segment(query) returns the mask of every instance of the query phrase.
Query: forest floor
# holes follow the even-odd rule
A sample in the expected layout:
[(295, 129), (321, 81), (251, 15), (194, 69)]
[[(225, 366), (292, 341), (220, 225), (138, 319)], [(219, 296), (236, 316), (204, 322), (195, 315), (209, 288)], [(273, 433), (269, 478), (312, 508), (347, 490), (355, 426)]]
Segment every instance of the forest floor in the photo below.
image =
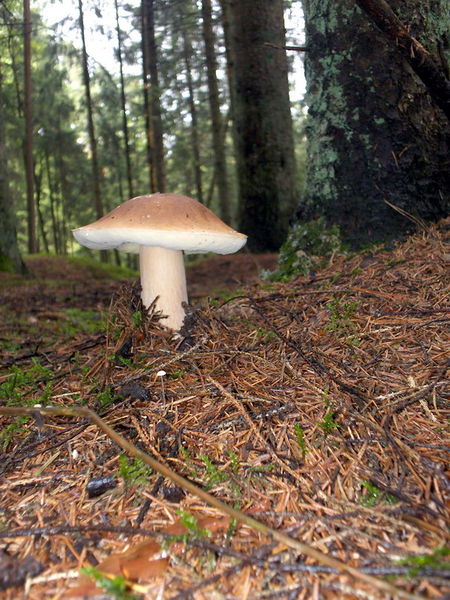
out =
[[(450, 220), (423, 231), (390, 249), (379, 247), (358, 254), (334, 255), (325, 269), (285, 284), (258, 281), (259, 270), (275, 268), (275, 255), (214, 257), (196, 263), (187, 271), (193, 308), (187, 337), (174, 341), (156, 316), (142, 313), (135, 280), (87, 261), (34, 257), (28, 263), (34, 277), (0, 276), (0, 407), (88, 407), (102, 418), (96, 422), (79, 416), (54, 416), (34, 410), (31, 416), (0, 417), (0, 598), (9, 600), (53, 598), (244, 599), (429, 599), (450, 597), (450, 443), (449, 439), (450, 357), (450, 224)], [(259, 522), (230, 518), (229, 512), (147, 468), (142, 451), (230, 506)], [(114, 433), (119, 433), (142, 452), (135, 459)]]

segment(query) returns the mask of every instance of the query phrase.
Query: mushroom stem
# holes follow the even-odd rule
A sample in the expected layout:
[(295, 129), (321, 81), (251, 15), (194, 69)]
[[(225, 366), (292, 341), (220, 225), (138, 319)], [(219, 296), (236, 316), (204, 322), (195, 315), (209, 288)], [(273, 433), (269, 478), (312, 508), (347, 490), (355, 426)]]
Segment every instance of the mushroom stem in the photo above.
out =
[(161, 322), (168, 328), (177, 331), (181, 329), (185, 316), (185, 310), (181, 304), (188, 301), (185, 270), (182, 250), (175, 250), (158, 247), (140, 246), (140, 274), (142, 291), (141, 296), (144, 306), (148, 309), (157, 296), (156, 308), (168, 317)]

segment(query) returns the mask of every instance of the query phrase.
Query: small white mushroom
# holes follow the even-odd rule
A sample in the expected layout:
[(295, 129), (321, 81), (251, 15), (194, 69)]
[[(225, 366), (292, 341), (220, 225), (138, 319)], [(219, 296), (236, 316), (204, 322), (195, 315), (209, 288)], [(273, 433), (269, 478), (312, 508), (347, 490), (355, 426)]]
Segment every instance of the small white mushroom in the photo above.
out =
[(194, 253), (214, 252), (220, 254), (229, 254), (237, 251), (245, 245), (247, 238), (224, 223), (206, 207), (197, 201), (183, 195), (159, 193), (132, 198), (95, 222), (73, 230), (73, 235), (79, 243), (90, 248), (98, 250), (116, 248), (122, 251), (140, 253), (140, 271), (143, 305), (148, 308), (158, 296), (156, 306), (167, 318), (164, 322), (165, 327), (177, 331), (181, 329), (185, 316), (183, 304), (188, 302), (183, 252)]

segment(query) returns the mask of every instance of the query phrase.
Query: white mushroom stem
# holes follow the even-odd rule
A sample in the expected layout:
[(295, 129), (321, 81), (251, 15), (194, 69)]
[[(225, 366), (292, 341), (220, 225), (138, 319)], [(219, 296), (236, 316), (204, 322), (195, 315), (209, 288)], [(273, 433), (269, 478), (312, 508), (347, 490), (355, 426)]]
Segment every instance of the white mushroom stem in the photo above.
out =
[(185, 310), (181, 304), (188, 301), (183, 251), (149, 246), (140, 246), (140, 274), (142, 291), (141, 296), (143, 304), (147, 309), (154, 301), (159, 296), (155, 307), (168, 317), (162, 321), (163, 326), (178, 332), (181, 328), (185, 317)]

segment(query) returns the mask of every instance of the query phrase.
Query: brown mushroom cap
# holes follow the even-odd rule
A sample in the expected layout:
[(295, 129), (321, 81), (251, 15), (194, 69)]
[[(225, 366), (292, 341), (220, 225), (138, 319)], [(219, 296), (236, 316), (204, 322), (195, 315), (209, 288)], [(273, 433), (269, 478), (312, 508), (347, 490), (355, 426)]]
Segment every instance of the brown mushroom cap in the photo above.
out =
[(237, 232), (223, 222), (209, 209), (197, 201), (182, 195), (157, 193), (135, 197), (120, 205), (109, 213), (93, 223), (73, 230), (73, 234), (79, 243), (92, 249), (107, 249), (114, 248), (129, 252), (139, 252), (139, 246), (155, 246), (194, 253), (214, 252), (224, 254), (236, 252), (246, 243), (247, 236)]

